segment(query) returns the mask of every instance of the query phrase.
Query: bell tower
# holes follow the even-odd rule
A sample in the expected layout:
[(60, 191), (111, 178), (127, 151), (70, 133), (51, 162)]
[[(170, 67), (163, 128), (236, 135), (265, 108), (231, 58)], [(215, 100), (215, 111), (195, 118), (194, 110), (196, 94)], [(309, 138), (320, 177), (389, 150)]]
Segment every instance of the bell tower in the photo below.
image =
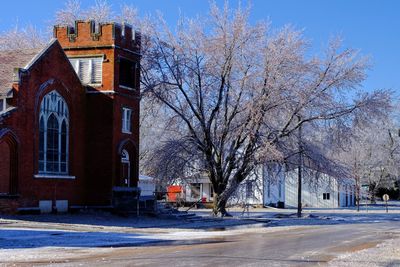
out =
[(109, 204), (113, 187), (136, 187), (138, 182), (139, 123), (140, 99), (140, 50), (141, 36), (128, 25), (123, 25), (116, 23), (109, 23), (97, 24), (93, 21), (76, 21), (74, 27), (66, 26), (54, 26), (54, 36), (60, 43), (71, 64), (86, 90), (86, 114), (82, 114), (86, 120), (86, 175), (89, 191), (89, 201), (98, 202), (104, 198), (104, 204)]

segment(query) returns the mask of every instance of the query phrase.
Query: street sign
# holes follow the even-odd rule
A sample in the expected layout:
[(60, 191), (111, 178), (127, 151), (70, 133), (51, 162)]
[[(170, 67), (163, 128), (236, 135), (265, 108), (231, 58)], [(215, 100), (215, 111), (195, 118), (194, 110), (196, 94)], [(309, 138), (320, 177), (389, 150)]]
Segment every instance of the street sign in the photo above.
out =
[(388, 194), (384, 194), (383, 197), (383, 199), (386, 203), (389, 199), (389, 195)]

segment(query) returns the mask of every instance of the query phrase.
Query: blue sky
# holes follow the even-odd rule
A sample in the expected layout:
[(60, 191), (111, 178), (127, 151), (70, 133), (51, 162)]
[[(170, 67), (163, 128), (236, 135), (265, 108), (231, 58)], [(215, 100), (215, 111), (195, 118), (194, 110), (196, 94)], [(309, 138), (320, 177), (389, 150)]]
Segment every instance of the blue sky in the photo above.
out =
[[(305, 37), (311, 40), (315, 49), (322, 50), (331, 36), (338, 35), (344, 37), (345, 45), (359, 49), (363, 54), (372, 56), (373, 69), (368, 72), (368, 77), (363, 86), (368, 90), (383, 88), (392, 89), (400, 93), (400, 77), (398, 76), (400, 59), (400, 1), (394, 0), (329, 0), (251, 0), (253, 8), (251, 18), (252, 22), (270, 19), (273, 27), (279, 27), (289, 23), (299, 29), (304, 29)], [(22, 25), (29, 23), (43, 29), (51, 24), (55, 11), (62, 8), (64, 1), (26, 0), (2, 2), (2, 14), (0, 18), (0, 31), (4, 31), (17, 24)], [(148, 13), (153, 13), (157, 10), (161, 11), (169, 23), (174, 24), (180, 12), (188, 16), (199, 14), (206, 15), (208, 10), (208, 1), (192, 0), (143, 0), (138, 1), (128, 0), (109, 0), (116, 12), (123, 3), (131, 4), (137, 7), (140, 15)], [(93, 4), (95, 0), (82, 0), (82, 6), (86, 7)], [(237, 6), (237, 1), (230, 0), (231, 6)], [(217, 1), (221, 6), (224, 1)], [(242, 6), (246, 1), (242, 0)]]

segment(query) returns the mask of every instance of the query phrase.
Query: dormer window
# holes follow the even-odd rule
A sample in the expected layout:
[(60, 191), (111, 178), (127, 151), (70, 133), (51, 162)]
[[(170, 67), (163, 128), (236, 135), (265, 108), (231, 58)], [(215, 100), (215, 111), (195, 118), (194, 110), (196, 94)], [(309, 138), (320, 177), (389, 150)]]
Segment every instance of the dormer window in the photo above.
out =
[(10, 105), (8, 105), (7, 100), (7, 98), (1, 98), (0, 101), (0, 114), (7, 111), (10, 107)]
[(120, 85), (122, 88), (131, 89), (135, 89), (136, 67), (136, 63), (132, 61), (128, 60), (124, 58), (120, 58), (120, 63), (119, 61), (120, 66), (119, 71), (119, 81)]
[(0, 113), (6, 109), (6, 100), (4, 99), (0, 99)]
[(85, 85), (89, 85), (98, 86), (102, 84), (102, 68), (103, 56), (97, 57), (87, 57), (75, 58), (73, 57), (69, 59), (75, 71), (78, 75), (81, 81)]

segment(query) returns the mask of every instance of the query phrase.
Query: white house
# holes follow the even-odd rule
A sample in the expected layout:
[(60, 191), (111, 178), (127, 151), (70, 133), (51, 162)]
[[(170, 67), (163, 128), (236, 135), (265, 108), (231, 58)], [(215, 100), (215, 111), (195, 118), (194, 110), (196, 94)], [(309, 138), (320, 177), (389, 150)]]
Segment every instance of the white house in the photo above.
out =
[[(289, 169), (280, 164), (269, 164), (257, 169), (254, 174), (243, 181), (229, 201), (229, 205), (245, 204), (265, 206), (283, 207), (297, 207), (297, 168)], [(303, 168), (302, 191), (302, 207), (329, 208), (346, 207), (355, 205), (355, 186), (353, 180), (346, 178), (337, 177), (316, 171), (310, 168)], [(213, 192), (212, 185), (206, 177), (181, 184), (183, 191), (182, 197), (187, 202), (196, 202), (202, 199), (205, 202), (213, 202)]]
[[(354, 180), (343, 177), (336, 177), (307, 168), (303, 168), (302, 189), (302, 207), (327, 208), (347, 207), (355, 205), (355, 189)], [(297, 207), (298, 197), (298, 172), (297, 168), (288, 170), (281, 166), (276, 164), (268, 167), (264, 167), (263, 183), (264, 193), (263, 204), (266, 206), (274, 206)]]

